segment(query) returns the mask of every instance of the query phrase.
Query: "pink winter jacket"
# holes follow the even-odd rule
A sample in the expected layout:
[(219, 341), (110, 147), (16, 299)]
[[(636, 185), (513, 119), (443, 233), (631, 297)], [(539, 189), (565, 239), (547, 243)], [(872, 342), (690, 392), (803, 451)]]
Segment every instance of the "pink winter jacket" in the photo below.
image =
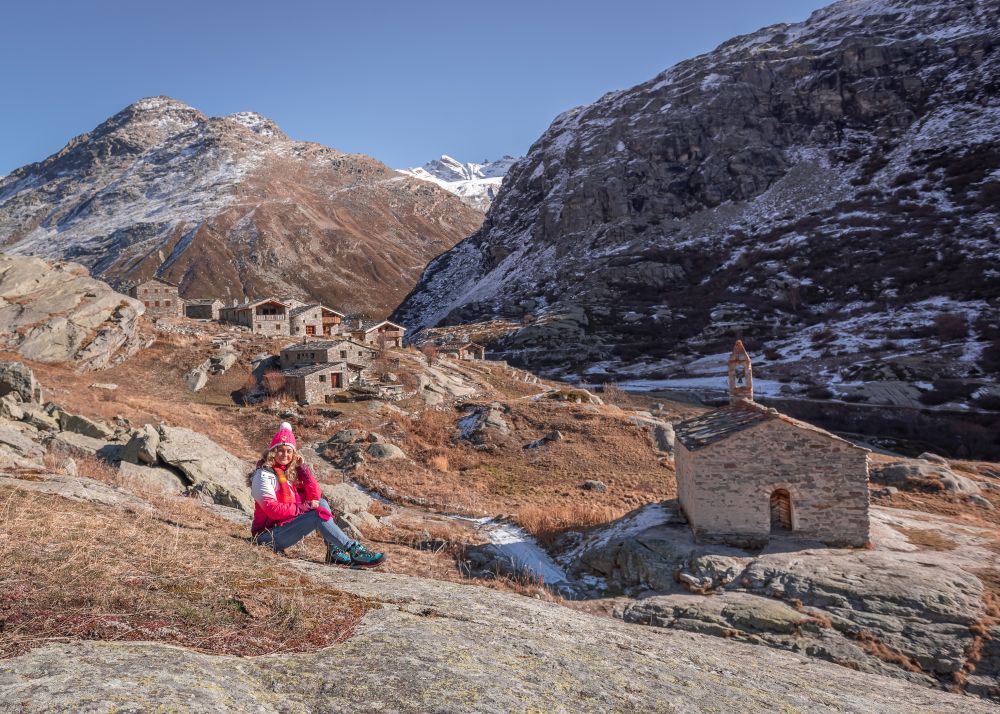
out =
[(251, 490), (255, 503), (254, 515), (251, 528), (252, 535), (256, 535), (262, 531), (281, 525), (310, 509), (308, 502), (322, 498), (321, 490), (310, 468), (304, 463), (298, 468), (293, 490), (295, 503), (282, 503), (276, 499), (277, 477), (270, 469), (258, 467), (252, 477)]

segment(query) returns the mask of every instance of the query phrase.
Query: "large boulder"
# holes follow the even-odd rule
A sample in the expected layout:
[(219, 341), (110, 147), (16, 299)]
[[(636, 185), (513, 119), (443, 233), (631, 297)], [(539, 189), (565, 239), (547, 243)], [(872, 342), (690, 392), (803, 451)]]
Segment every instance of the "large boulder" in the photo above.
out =
[(503, 406), (499, 403), (492, 403), (488, 405), (479, 405), (471, 406), (464, 416), (458, 420), (457, 425), (462, 438), (476, 445), (481, 445), (505, 442), (512, 432), (504, 416), (505, 411)]
[(0, 366), (0, 397), (10, 394), (16, 394), (22, 402), (33, 403), (42, 403), (42, 391), (40, 386), (37, 382), (31, 369), (19, 362), (11, 361), (1, 361)]
[(145, 310), (141, 302), (114, 291), (105, 283), (91, 278), (82, 266), (71, 263), (50, 263), (35, 257), (0, 255), (0, 346), (35, 361), (57, 363), (68, 362), (81, 369), (98, 369), (119, 363), (141, 347), (143, 342), (137, 331), (138, 320)]
[(208, 372), (207, 365), (203, 364), (186, 372), (183, 376), (185, 383), (190, 390), (194, 392), (200, 391), (208, 382)]
[(160, 439), (158, 431), (151, 424), (147, 424), (132, 433), (131, 437), (121, 452), (121, 460), (135, 464), (143, 464), (154, 466), (158, 463), (157, 451)]
[(21, 423), (0, 424), (0, 444), (23, 457), (35, 458), (43, 456), (45, 450), (39, 443), (39, 432), (29, 425)]
[(896, 487), (912, 490), (930, 489), (965, 495), (980, 494), (980, 489), (976, 481), (955, 473), (944, 459), (937, 457), (934, 461), (923, 458), (914, 460), (897, 461), (872, 469), (871, 476), (873, 481)]
[(15, 421), (21, 421), (24, 417), (24, 411), (20, 396), (16, 393), (10, 393), (0, 398), (0, 419)]
[(206, 436), (188, 429), (161, 425), (159, 429), (159, 443), (157, 447), (157, 455), (162, 462), (177, 469), (187, 477), (192, 491), (202, 494), (210, 500), (220, 504), (239, 508), (247, 512), (253, 511), (253, 501), (247, 481), (247, 476), (251, 470), (250, 465), (221, 448)]
[(329, 502), (336, 517), (338, 525), (352, 538), (362, 538), (366, 529), (379, 527), (379, 520), (368, 511), (374, 500), (349, 484), (342, 483), (338, 484), (322, 484), (323, 497)]
[(53, 415), (57, 420), (61, 430), (73, 432), (98, 439), (107, 440), (111, 440), (114, 436), (114, 430), (103, 424), (99, 423), (80, 415), (71, 414), (61, 410), (56, 410)]
[(406, 459), (406, 454), (402, 449), (394, 445), (386, 443), (371, 443), (364, 452), (376, 460), (383, 460)]

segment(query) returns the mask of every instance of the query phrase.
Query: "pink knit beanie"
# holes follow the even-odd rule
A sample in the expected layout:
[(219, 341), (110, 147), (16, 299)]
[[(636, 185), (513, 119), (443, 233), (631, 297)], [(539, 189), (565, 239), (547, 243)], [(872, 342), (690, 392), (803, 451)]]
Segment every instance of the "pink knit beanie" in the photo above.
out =
[(290, 424), (282, 421), (277, 432), (274, 436), (268, 448), (269, 451), (280, 445), (290, 445), (297, 453), (297, 443)]

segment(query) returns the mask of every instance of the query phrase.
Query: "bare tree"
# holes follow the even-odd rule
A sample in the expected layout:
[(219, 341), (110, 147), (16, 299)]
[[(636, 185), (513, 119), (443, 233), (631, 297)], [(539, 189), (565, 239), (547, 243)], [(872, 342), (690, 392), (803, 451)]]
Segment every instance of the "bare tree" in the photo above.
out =
[(438, 348), (433, 343), (427, 342), (421, 348), (421, 352), (425, 358), (428, 365), (433, 365), (437, 360), (439, 356)]

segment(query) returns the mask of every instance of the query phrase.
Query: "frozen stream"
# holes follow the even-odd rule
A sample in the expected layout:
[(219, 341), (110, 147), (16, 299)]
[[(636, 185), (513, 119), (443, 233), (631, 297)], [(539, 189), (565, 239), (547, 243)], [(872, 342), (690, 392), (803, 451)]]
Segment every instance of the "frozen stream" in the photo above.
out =
[[(565, 572), (539, 544), (535, 539), (518, 526), (509, 522), (492, 518), (474, 518), (452, 514), (437, 514), (447, 518), (468, 523), (479, 533), (486, 537), (501, 558), (509, 559), (517, 571), (523, 572), (537, 578), (546, 585), (560, 591), (575, 590), (575, 585)], [(366, 488), (356, 481), (350, 480), (352, 486), (372, 498), (391, 505), (390, 501), (380, 494)]]
[(538, 578), (547, 586), (562, 589), (573, 585), (565, 572), (538, 543), (535, 539), (518, 526), (511, 523), (490, 518), (474, 519), (462, 516), (448, 515), (448, 517), (473, 523), (476, 530), (486, 537), (503, 558), (508, 558), (518, 571), (526, 572)]

